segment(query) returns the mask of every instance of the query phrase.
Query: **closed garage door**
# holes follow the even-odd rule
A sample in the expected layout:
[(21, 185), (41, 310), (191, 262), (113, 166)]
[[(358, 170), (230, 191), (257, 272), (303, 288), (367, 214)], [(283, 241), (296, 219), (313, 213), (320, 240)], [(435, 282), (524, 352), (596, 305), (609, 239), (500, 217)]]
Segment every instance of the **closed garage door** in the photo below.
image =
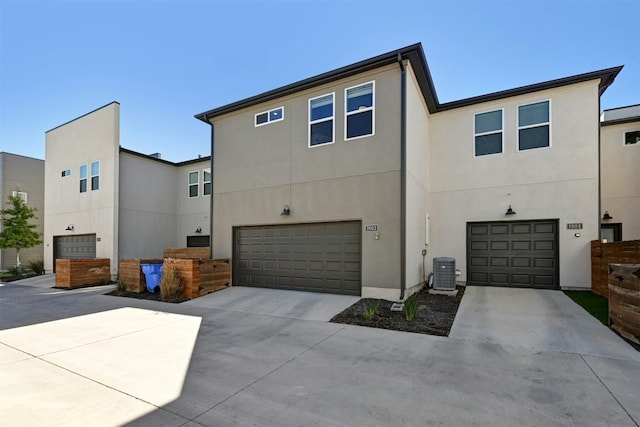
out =
[(54, 255), (54, 259), (61, 258), (65, 259), (92, 258), (96, 257), (96, 234), (87, 234), (85, 235), (59, 236), (54, 237), (54, 244), (55, 250)]
[(361, 223), (357, 222), (343, 222), (247, 227), (234, 228), (234, 268), (233, 281), (234, 285), (307, 291), (353, 295), (361, 295)]
[(558, 220), (539, 221), (489, 222), (467, 224), (467, 258), (468, 284), (473, 285), (519, 287), (558, 289)]

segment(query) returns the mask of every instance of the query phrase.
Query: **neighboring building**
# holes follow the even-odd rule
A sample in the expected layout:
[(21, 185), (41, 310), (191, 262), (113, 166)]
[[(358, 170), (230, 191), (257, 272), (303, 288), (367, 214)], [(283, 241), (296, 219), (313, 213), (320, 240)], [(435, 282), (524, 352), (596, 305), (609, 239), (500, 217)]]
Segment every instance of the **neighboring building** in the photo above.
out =
[[(233, 285), (318, 291), (397, 299), (414, 292), (432, 268), (433, 257), (454, 257), (461, 274), (459, 280), (468, 284), (541, 288), (590, 287), (590, 241), (600, 237), (599, 99), (623, 67), (611, 68), (448, 103), (439, 103), (421, 45), (417, 44), (196, 115), (198, 119), (212, 126), (213, 186), (212, 236), (213, 256), (233, 258)], [(625, 234), (638, 235), (637, 178), (635, 182), (635, 218), (632, 206), (602, 206), (625, 220)]]
[(640, 239), (640, 105), (635, 105), (604, 111), (601, 116), (601, 139), (602, 201), (601, 213), (602, 221), (602, 238), (609, 241), (630, 240)]
[[(37, 208), (36, 217), (31, 223), (37, 225), (36, 231), (42, 234), (44, 221), (44, 161), (42, 160), (4, 152), (0, 152), (0, 209), (10, 209), (9, 196), (19, 194), (30, 208)], [(27, 267), (29, 261), (43, 260), (43, 246), (39, 245), (33, 248), (21, 249), (20, 254), (20, 259), (23, 267)], [(16, 266), (16, 249), (11, 249), (0, 250), (0, 271)], [(0, 231), (3, 226), (0, 222)]]
[(175, 164), (161, 159), (159, 154), (145, 155), (120, 147), (119, 126), (119, 104), (114, 102), (46, 132), (44, 241), (45, 245), (44, 257), (46, 270), (54, 270), (56, 258), (111, 258), (111, 274), (117, 274), (119, 259), (134, 258), (161, 258), (164, 247), (209, 246), (210, 176), (210, 156)]

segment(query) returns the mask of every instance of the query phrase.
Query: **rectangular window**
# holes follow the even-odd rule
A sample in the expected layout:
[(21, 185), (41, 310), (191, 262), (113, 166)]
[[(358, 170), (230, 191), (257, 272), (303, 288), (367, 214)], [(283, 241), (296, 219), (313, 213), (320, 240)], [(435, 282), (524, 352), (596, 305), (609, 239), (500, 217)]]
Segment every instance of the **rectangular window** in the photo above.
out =
[(100, 162), (96, 161), (91, 163), (91, 190), (98, 190), (99, 188)]
[(61, 176), (64, 177), (71, 176), (71, 170), (69, 169), (62, 171)]
[(196, 197), (198, 197), (199, 175), (199, 171), (193, 171), (188, 173), (188, 190), (189, 198)]
[(639, 144), (640, 146), (640, 130), (635, 130), (637, 131), (633, 131), (625, 132), (624, 146), (625, 145), (632, 145)]
[(85, 164), (80, 166), (79, 179), (80, 193), (83, 193), (87, 191), (87, 185), (88, 169), (88, 165)]
[(481, 113), (474, 114), (474, 152), (475, 156), (480, 156), (494, 154), (498, 154), (503, 152), (503, 109)]
[(375, 99), (374, 88), (375, 82), (369, 82), (365, 84), (345, 89), (345, 140), (353, 139), (373, 135), (375, 126), (374, 103)]
[(547, 147), (550, 147), (550, 101), (546, 100), (541, 102), (519, 106), (518, 109), (518, 151)]
[(12, 194), (13, 197), (19, 197), (26, 205), (27, 201), (27, 193), (25, 192), (17, 191), (13, 191)]
[(255, 115), (255, 125), (256, 127), (260, 126), (274, 122), (284, 120), (284, 107), (278, 107), (280, 108), (273, 109), (265, 112), (259, 113)]
[(204, 169), (203, 172), (203, 195), (211, 195), (212, 186), (211, 181), (211, 174), (210, 169)]
[(334, 99), (335, 93), (325, 95), (310, 99), (309, 102), (309, 147), (332, 143), (334, 142)]

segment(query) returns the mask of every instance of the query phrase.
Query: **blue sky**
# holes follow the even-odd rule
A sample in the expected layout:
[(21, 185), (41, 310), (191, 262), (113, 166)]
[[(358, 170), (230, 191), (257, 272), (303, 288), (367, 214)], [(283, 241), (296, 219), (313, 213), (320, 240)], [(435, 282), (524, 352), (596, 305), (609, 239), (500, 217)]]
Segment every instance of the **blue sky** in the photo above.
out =
[(626, 66), (602, 98), (602, 109), (640, 104), (640, 2), (636, 1), (401, 1), (162, 1), (62, 1), (0, 0), (0, 150), (44, 159), (46, 131), (115, 100), (121, 103), (121, 146), (144, 153), (160, 152), (166, 160), (181, 161), (209, 154), (210, 127), (192, 117), (199, 113), (420, 41), (423, 45), (440, 102), (445, 102), (620, 65)]

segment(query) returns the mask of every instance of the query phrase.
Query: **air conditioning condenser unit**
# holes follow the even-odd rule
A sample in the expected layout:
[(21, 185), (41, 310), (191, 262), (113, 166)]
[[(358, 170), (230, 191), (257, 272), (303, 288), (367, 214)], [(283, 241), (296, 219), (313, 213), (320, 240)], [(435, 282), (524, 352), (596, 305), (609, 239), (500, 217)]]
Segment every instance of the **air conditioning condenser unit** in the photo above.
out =
[(433, 259), (433, 290), (443, 290), (447, 291), (456, 289), (456, 279), (455, 258), (449, 257), (437, 257)]

